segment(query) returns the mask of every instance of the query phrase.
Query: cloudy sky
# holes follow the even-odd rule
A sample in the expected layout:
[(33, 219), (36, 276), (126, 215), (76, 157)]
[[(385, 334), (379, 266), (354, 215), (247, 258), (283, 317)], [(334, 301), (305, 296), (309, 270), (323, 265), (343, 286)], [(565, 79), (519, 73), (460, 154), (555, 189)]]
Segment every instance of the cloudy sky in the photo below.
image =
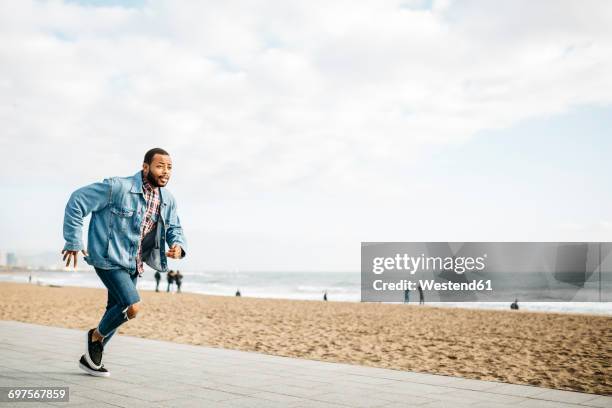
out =
[(612, 1), (221, 1), (6, 1), (0, 2), (0, 148), (3, 166), (0, 189), (2, 199), (0, 249), (29, 253), (61, 250), (63, 208), (73, 189), (113, 175), (132, 175), (140, 169), (145, 150), (160, 145), (172, 154), (175, 171), (169, 186), (178, 200), (180, 214), (190, 246), (184, 269), (299, 270), (359, 270), (360, 241), (609, 241), (612, 235), (612, 196), (610, 185), (612, 142)]

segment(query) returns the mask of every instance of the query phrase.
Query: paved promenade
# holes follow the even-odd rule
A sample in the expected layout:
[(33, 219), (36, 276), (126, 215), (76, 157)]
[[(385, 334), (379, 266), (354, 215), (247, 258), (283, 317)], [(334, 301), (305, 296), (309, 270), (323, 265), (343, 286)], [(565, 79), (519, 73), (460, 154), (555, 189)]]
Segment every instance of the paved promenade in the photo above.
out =
[(104, 362), (111, 373), (110, 378), (98, 378), (87, 375), (78, 368), (78, 359), (85, 349), (85, 332), (9, 321), (0, 321), (0, 386), (69, 386), (70, 402), (43, 403), (39, 402), (19, 403), (0, 402), (0, 407), (70, 406), (87, 408), (104, 407), (204, 407), (208, 408), (255, 407), (317, 407), (322, 408), (371, 407), (446, 407), (451, 408), (474, 407), (490, 408), (551, 407), (567, 408), (588, 407), (612, 407), (612, 397), (442, 376), (273, 356), (254, 353), (187, 345), (116, 335), (106, 348)]

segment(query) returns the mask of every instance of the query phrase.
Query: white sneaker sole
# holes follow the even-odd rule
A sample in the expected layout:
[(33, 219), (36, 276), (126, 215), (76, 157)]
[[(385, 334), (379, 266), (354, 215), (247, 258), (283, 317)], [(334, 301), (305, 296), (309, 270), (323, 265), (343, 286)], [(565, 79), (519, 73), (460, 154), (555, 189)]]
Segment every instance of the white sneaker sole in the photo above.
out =
[(94, 370), (93, 370), (79, 362), (79, 367), (84, 371), (93, 376), (100, 377), (109, 377), (111, 373), (107, 372), (101, 372)]
[(96, 365), (91, 359), (89, 355), (89, 351), (88, 347), (89, 343), (89, 329), (86, 333), (86, 346), (85, 353), (84, 355), (87, 362), (91, 367), (98, 369), (102, 366), (100, 365)]

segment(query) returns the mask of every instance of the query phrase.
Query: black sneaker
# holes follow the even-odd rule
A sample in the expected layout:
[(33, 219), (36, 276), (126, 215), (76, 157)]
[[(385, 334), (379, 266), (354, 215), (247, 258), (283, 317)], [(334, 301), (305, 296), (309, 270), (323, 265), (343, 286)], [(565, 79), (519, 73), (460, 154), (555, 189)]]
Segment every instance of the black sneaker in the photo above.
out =
[(83, 370), (89, 374), (93, 376), (104, 377), (108, 377), (110, 376), (110, 372), (106, 369), (105, 369), (103, 364), (97, 369), (91, 367), (87, 361), (85, 355), (82, 355), (79, 362), (79, 367)]
[(101, 367), (101, 363), (103, 351), (103, 343), (100, 341), (92, 341), (92, 336), (95, 329), (90, 329), (87, 333), (87, 347), (86, 352), (84, 356), (89, 366), (95, 369), (99, 369)]

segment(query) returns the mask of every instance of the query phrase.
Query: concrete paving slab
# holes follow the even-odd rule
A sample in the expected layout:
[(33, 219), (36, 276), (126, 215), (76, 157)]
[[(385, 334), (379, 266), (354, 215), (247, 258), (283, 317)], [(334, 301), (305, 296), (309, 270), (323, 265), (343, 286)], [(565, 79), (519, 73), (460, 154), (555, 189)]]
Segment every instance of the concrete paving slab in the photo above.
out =
[(0, 387), (65, 386), (70, 390), (70, 402), (0, 402), (0, 407), (45, 407), (60, 406), (83, 407), (147, 407), (154, 408), (187, 407), (233, 408), (248, 407), (331, 408), (362, 407), (366, 408), (423, 407), (563, 407), (567, 408), (590, 407), (604, 408), (612, 406), (612, 397), (436, 375), (275, 356), (239, 351), (189, 345), (117, 335), (105, 349), (104, 364), (111, 372), (111, 378), (91, 377), (78, 368), (78, 360), (85, 349), (85, 331), (44, 326), (12, 321), (0, 321)]

